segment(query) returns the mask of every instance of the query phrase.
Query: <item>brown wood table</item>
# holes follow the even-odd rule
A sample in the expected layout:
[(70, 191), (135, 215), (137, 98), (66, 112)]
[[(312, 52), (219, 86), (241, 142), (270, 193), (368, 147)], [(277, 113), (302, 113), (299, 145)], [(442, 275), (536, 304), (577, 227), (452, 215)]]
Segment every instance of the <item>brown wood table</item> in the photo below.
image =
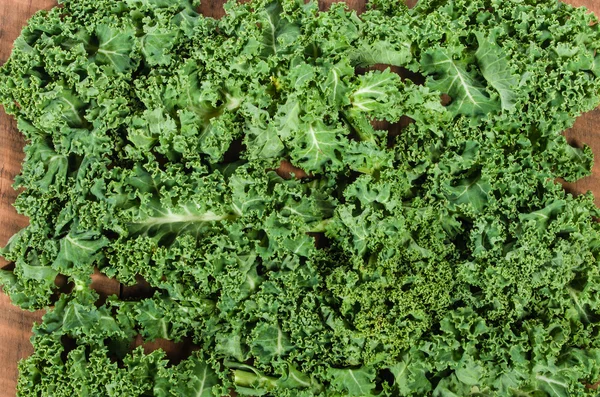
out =
[[(40, 320), (42, 312), (26, 312), (12, 305), (5, 293), (0, 293), (0, 397), (14, 397), (17, 377), (17, 364), (19, 360), (28, 356), (33, 351), (29, 340), (33, 323)], [(27, 224), (27, 219), (17, 214), (12, 205), (17, 195), (11, 186), (15, 176), (19, 173), (23, 156), (22, 148), (25, 142), (17, 129), (15, 121), (0, 109), (0, 246), (4, 246), (10, 237)], [(57, 3), (53, 0), (0, 0), (0, 65), (9, 58), (13, 42), (18, 36), (27, 19), (39, 10), (51, 8)], [(590, 145), (596, 156), (600, 156), (600, 119), (600, 107), (578, 119), (574, 127), (565, 133), (568, 140), (575, 145)], [(600, 160), (593, 167), (593, 175), (572, 184), (567, 184), (565, 188), (574, 193), (584, 193), (591, 190), (596, 196), (596, 202), (600, 207)], [(122, 288), (114, 281), (97, 275), (94, 279), (94, 288), (106, 294), (119, 294), (123, 296), (136, 293), (137, 287)], [(187, 354), (189, 347), (170, 344), (164, 340), (145, 345), (148, 351), (158, 347), (164, 348), (169, 356), (176, 359)], [(219, 18), (223, 13), (222, 0), (205, 1), (200, 8), (202, 14)], [(566, 0), (567, 3), (578, 6), (585, 6), (600, 17), (600, 0)], [(362, 12), (365, 3), (363, 0), (347, 0), (349, 6)], [(332, 0), (319, 0), (320, 8), (325, 9)], [(0, 262), (0, 267), (5, 266), (6, 262)], [(144, 289), (143, 282), (137, 289)], [(416, 0), (408, 0), (410, 4)]]

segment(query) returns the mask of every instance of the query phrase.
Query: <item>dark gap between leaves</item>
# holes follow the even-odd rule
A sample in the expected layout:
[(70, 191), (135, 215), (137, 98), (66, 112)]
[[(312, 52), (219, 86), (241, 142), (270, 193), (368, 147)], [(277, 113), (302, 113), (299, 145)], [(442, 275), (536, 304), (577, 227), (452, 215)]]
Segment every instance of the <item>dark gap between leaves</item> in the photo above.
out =
[(403, 67), (400, 67), (387, 64), (376, 64), (371, 66), (363, 68), (364, 67), (356, 67), (356, 75), (363, 75), (370, 71), (376, 70), (379, 71), (383, 71), (389, 68), (391, 72), (395, 73), (399, 75), (403, 81), (408, 80), (412, 81), (415, 85), (423, 85), (425, 82), (425, 78), (422, 74), (413, 72)]
[(394, 146), (397, 137), (401, 135), (402, 131), (411, 124), (414, 123), (414, 120), (407, 116), (402, 116), (398, 122), (393, 123), (383, 120), (372, 120), (371, 124), (375, 130), (384, 130), (388, 132), (387, 139), (387, 147), (390, 148)]
[(70, 294), (74, 287), (74, 283), (71, 281), (69, 281), (67, 276), (62, 274), (58, 274), (55, 278), (54, 283), (56, 287), (50, 297), (50, 305), (53, 307), (63, 294)]
[(379, 369), (377, 377), (378, 379), (377, 385), (379, 390), (383, 390), (383, 384), (387, 384), (388, 386), (392, 387), (395, 382), (395, 378), (393, 374), (388, 368), (385, 368), (380, 370)]
[(58, 274), (55, 279), (54, 284), (55, 284), (57, 288), (56, 292), (63, 294), (67, 294), (71, 293), (73, 289), (75, 284), (71, 281), (70, 282), (67, 276), (62, 274)]
[(281, 178), (288, 180), (294, 178), (299, 179), (310, 178), (309, 174), (308, 174), (302, 169), (295, 166), (288, 161), (282, 160), (279, 167), (274, 170)]
[(108, 296), (115, 295), (119, 296), (120, 289), (120, 285), (119, 281), (114, 278), (111, 278), (102, 273), (98, 268), (94, 268), (94, 272), (91, 277), (92, 281), (90, 287), (94, 290), (99, 294), (99, 299), (95, 303), (97, 307), (104, 305)]
[(597, 382), (593, 384), (586, 383), (586, 386), (584, 386), (588, 389), (594, 390), (598, 390), (600, 387), (600, 381)]
[(445, 94), (441, 94), (440, 99), (441, 103), (443, 106), (447, 106), (452, 103), (452, 99), (449, 95), (444, 93)]
[(67, 335), (63, 335), (61, 338), (61, 345), (63, 346), (63, 350), (61, 353), (60, 357), (63, 363), (66, 363), (70, 352), (76, 349), (77, 345), (77, 344), (76, 340), (72, 338)]
[(130, 346), (130, 350), (133, 350), (141, 345), (146, 355), (147, 355), (158, 349), (162, 349), (165, 353), (170, 365), (174, 366), (187, 359), (196, 351), (200, 349), (199, 345), (194, 344), (191, 338), (187, 337), (180, 342), (176, 342), (162, 338), (158, 338), (152, 341), (144, 341), (141, 335), (137, 335)]
[(135, 276), (136, 284), (129, 286), (121, 284), (121, 288), (120, 299), (124, 300), (133, 301), (140, 301), (144, 299), (150, 298), (154, 295), (157, 290), (158, 289), (153, 287), (140, 275)]
[(222, 163), (225, 164), (233, 163), (240, 160), (240, 156), (243, 151), (245, 151), (245, 148), (241, 138), (237, 138), (232, 141), (229, 147), (223, 156), (223, 160)]
[(308, 232), (307, 234), (312, 237), (314, 238), (314, 244), (317, 249), (325, 249), (330, 247), (332, 243), (326, 236), (324, 232)]

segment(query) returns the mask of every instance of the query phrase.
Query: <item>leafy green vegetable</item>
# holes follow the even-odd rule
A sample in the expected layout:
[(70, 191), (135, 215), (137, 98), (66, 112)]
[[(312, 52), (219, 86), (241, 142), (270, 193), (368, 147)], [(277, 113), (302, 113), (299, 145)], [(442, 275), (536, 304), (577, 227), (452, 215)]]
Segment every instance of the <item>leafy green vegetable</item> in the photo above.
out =
[[(498, 106), (492, 99), (487, 96), (483, 85), (479, 83), (473, 75), (467, 70), (466, 62), (454, 60), (452, 55), (448, 54), (447, 50), (439, 48), (424, 51), (422, 63), (423, 70), (428, 74), (434, 75), (438, 75), (438, 79), (431, 79), (428, 84), (431, 88), (450, 95), (453, 101), (449, 108), (453, 113), (471, 116), (475, 115), (488, 114), (497, 110)], [(482, 70), (489, 70), (489, 66), (486, 62), (482, 62)], [(482, 60), (488, 60), (482, 57)]]
[[(226, 3), (226, 14), (220, 21), (200, 15), (189, 0), (65, 0), (62, 7), (34, 15), (16, 42), (12, 56), (0, 70), (0, 101), (27, 139), (26, 157), (15, 187), (23, 189), (15, 205), (31, 222), (11, 239), (1, 253), (15, 268), (0, 271), (0, 281), (14, 303), (25, 309), (47, 309), (42, 322), (34, 327), (34, 354), (20, 363), (18, 396), (221, 396), (231, 394), (255, 396), (592, 396), (598, 393), (586, 386), (600, 380), (600, 214), (590, 194), (575, 197), (565, 192), (556, 179), (575, 180), (591, 173), (591, 149), (570, 147), (561, 133), (582, 113), (600, 104), (599, 28), (595, 16), (553, 0), (421, 0), (413, 10), (393, 0), (373, 0), (360, 16), (340, 3), (321, 13), (315, 2), (259, 0)], [(155, 291), (142, 299), (100, 298), (90, 285), (96, 270), (129, 286), (142, 277)], [(150, 352), (132, 346), (136, 338), (192, 341), (198, 348), (177, 364), (161, 350)], [(60, 291), (54, 281), (61, 274), (75, 285), (71, 292)], [(412, 121), (398, 133), (378, 128), (381, 121), (402, 126), (408, 117)], [(291, 179), (279, 165), (295, 165)], [(442, 106), (442, 93), (452, 100)]]

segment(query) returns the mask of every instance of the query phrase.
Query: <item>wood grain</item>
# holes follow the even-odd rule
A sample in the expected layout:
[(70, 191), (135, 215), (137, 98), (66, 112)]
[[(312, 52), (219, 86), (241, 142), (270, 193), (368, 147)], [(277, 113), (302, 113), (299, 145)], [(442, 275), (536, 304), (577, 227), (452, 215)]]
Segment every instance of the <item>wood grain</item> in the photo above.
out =
[[(32, 353), (30, 341), (32, 323), (41, 319), (42, 312), (25, 312), (12, 305), (6, 295), (0, 292), (0, 366), (4, 369), (0, 374), (0, 397), (14, 397), (17, 377), (17, 362)], [(22, 150), (24, 142), (13, 120), (0, 109), (0, 246), (4, 245), (11, 236), (27, 224), (27, 219), (17, 214), (12, 205), (16, 197), (16, 193), (11, 186), (20, 169), (23, 154)], [(56, 3), (52, 0), (0, 0), (0, 64), (4, 63), (9, 57), (13, 42), (28, 19), (36, 11), (50, 8)], [(569, 141), (580, 146), (584, 144), (590, 145), (596, 155), (600, 157), (600, 135), (597, 131), (600, 124), (600, 109), (596, 109), (580, 118), (573, 128), (565, 133)], [(149, 288), (142, 279), (136, 287), (122, 287), (114, 280), (110, 280), (97, 272), (93, 277), (93, 286), (105, 294), (119, 294), (125, 298), (135, 295), (140, 296), (147, 292)], [(593, 167), (593, 175), (575, 183), (566, 185), (568, 190), (575, 193), (594, 192), (600, 206), (600, 160)], [(149, 351), (159, 347), (164, 348), (172, 359), (177, 360), (184, 358), (193, 348), (188, 344), (174, 344), (167, 341), (160, 341), (145, 344), (138, 337), (133, 345), (142, 345)], [(203, 1), (199, 10), (205, 15), (217, 18), (224, 14), (221, 0)], [(600, 16), (600, 0), (567, 0), (568, 3), (578, 6), (585, 6)], [(348, 0), (349, 7), (360, 11), (364, 10), (364, 0)], [(332, 1), (319, 1), (319, 9), (327, 9)], [(411, 7), (417, 0), (407, 0)], [(67, 284), (64, 279), (57, 282)], [(6, 262), (0, 262), (0, 266), (4, 266)]]
[[(11, 187), (14, 177), (20, 170), (20, 164), (23, 157), (22, 148), (24, 144), (23, 138), (16, 128), (16, 124), (13, 119), (8, 117), (2, 110), (0, 114), (0, 213), (2, 221), (2, 228), (0, 228), (0, 244), (4, 244), (10, 236), (27, 224), (27, 220), (17, 215), (12, 206), (17, 194)], [(0, 63), (4, 63), (8, 58), (12, 49), (12, 44), (19, 34), (27, 19), (35, 12), (42, 9), (48, 9), (56, 3), (52, 0), (37, 0), (33, 1), (11, 0), (0, 0)]]
[(585, 144), (590, 146), (595, 156), (595, 161), (592, 170), (592, 175), (582, 179), (574, 183), (564, 183), (565, 189), (574, 194), (581, 194), (590, 191), (594, 193), (596, 206), (600, 206), (600, 134), (598, 130), (600, 126), (600, 107), (579, 118), (571, 129), (567, 130), (564, 134), (568, 142), (575, 147), (583, 147)]
[[(9, 298), (4, 294), (0, 292), (0, 369), (0, 397), (12, 397), (16, 395), (17, 365), (18, 361), (30, 355), (33, 350), (29, 340), (33, 323), (40, 320), (42, 312), (25, 312), (10, 304)], [(12, 206), (17, 194), (12, 188), (15, 175), (19, 173), (23, 154), (22, 150), (24, 143), (22, 136), (17, 130), (15, 121), (0, 110), (0, 245), (4, 246), (10, 237), (28, 223), (26, 218), (18, 215)], [(12, 44), (19, 34), (27, 19), (35, 12), (42, 9), (49, 9), (55, 3), (51, 0), (37, 0), (33, 1), (13, 0), (0, 0), (0, 63), (4, 63), (9, 56), (12, 49)], [(1, 262), (0, 266), (4, 266), (6, 262)]]
[(41, 312), (32, 312), (24, 311), (11, 304), (9, 298), (1, 292), (0, 297), (0, 367), (2, 370), (0, 373), (0, 397), (14, 397), (16, 393), (16, 382), (18, 374), (17, 365), (18, 361), (30, 355), (32, 351), (30, 340), (33, 322), (39, 322), (42, 314)]
[(600, 15), (600, 2), (597, 0), (567, 0), (564, 2), (574, 6), (581, 7), (581, 6), (585, 7), (590, 11), (597, 15)]

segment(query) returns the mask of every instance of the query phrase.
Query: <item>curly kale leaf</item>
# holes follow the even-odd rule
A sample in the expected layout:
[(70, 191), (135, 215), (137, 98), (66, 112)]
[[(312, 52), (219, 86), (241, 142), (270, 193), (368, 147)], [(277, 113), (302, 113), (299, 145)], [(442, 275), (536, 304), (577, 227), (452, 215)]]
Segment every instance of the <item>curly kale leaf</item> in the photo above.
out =
[[(599, 213), (591, 195), (574, 196), (565, 192), (556, 179), (574, 181), (591, 172), (592, 150), (572, 147), (561, 134), (578, 116), (600, 104), (599, 30), (595, 16), (553, 0), (523, 1), (479, 0), (422, 0), (412, 9), (391, 0), (374, 0), (361, 15), (340, 2), (321, 12), (316, 2), (257, 0), (227, 3), (221, 20), (200, 15), (195, 1), (139, 0), (120, 1), (65, 0), (62, 7), (34, 15), (16, 42), (10, 59), (0, 69), (0, 100), (27, 140), (23, 169), (15, 184), (21, 190), (15, 206), (31, 223), (11, 239), (1, 253), (13, 265), (0, 271), (0, 281), (14, 303), (25, 309), (48, 311), (33, 333), (34, 353), (20, 363), (19, 396), (221, 396), (230, 394), (283, 397), (350, 396), (449, 396), (488, 395), (583, 396), (597, 393), (586, 386), (600, 379), (600, 277), (597, 264), (600, 251)], [(149, 351), (148, 342), (194, 344), (195, 349), (178, 363), (162, 350)], [(118, 296), (101, 297), (92, 290), (99, 271), (124, 286)], [(123, 291), (142, 281), (151, 292), (133, 298)], [(65, 277), (73, 290), (57, 286)]]

